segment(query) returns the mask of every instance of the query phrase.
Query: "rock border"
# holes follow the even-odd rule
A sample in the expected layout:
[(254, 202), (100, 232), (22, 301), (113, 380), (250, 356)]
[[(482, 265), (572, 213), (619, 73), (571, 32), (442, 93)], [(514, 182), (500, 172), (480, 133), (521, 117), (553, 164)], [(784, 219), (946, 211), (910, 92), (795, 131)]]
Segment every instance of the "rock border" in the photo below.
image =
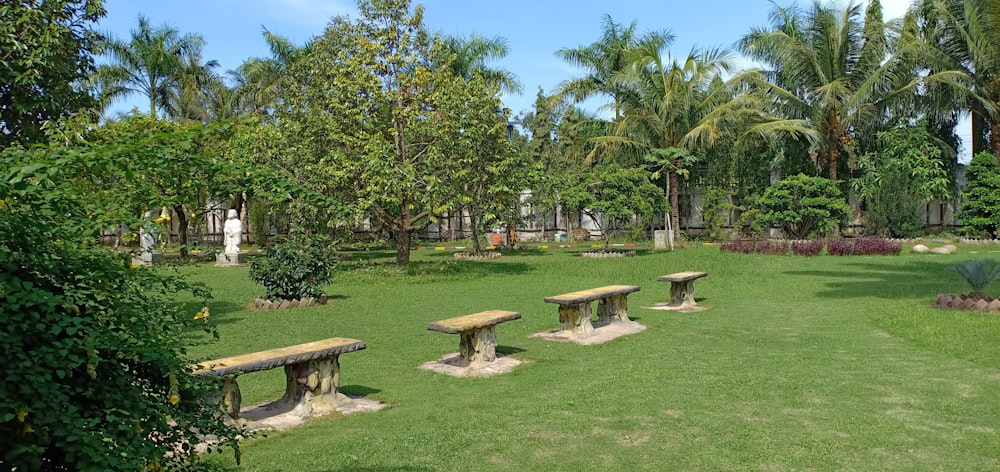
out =
[(453, 259), (464, 260), (490, 260), (499, 258), (503, 256), (503, 254), (497, 251), (485, 251), (477, 254), (472, 252), (457, 252), (453, 254)]
[(633, 250), (627, 251), (590, 251), (578, 253), (580, 257), (591, 258), (605, 258), (628, 257), (636, 256), (637, 252)]
[(965, 294), (954, 295), (950, 294), (939, 294), (934, 303), (934, 308), (947, 309), (951, 309), (971, 311), (978, 311), (990, 313), (1000, 313), (1000, 298), (972, 296)]
[(252, 309), (268, 310), (297, 308), (323, 305), (327, 304), (329, 300), (326, 295), (314, 298), (310, 297), (297, 300), (282, 300), (272, 301), (262, 297), (258, 297), (247, 305), (247, 308)]

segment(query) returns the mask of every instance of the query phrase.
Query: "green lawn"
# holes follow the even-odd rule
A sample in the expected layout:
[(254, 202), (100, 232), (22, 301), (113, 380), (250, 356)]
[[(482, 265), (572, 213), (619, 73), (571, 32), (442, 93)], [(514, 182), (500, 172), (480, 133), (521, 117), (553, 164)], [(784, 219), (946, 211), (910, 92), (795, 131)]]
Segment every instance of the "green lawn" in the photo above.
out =
[[(296, 428), (243, 442), (242, 471), (675, 470), (929, 470), (996, 471), (1000, 462), (1000, 315), (930, 309), (936, 293), (967, 291), (958, 275), (946, 270), (957, 259), (988, 256), (989, 248), (965, 246), (951, 256), (913, 255), (870, 257), (779, 257), (722, 253), (716, 247), (706, 246), (669, 252), (643, 251), (635, 258), (582, 260), (569, 250), (524, 251), (492, 261), (452, 262), (447, 251), (415, 251), (413, 268), (403, 272), (389, 264), (391, 253), (361, 253), (343, 264), (328, 292), (335, 300), (328, 306), (282, 311), (250, 311), (243, 306), (263, 290), (248, 281), (246, 268), (184, 267), (180, 270), (214, 288), (211, 322), (219, 326), (221, 340), (192, 348), (194, 357), (221, 357), (338, 336), (365, 340), (369, 349), (342, 356), (342, 391), (386, 402), (390, 407), (377, 412), (322, 417)], [(587, 346), (530, 338), (531, 334), (558, 327), (557, 306), (543, 302), (543, 297), (607, 284), (639, 284), (643, 289), (629, 297), (629, 315), (649, 329), (599, 345)], [(491, 309), (519, 310), (524, 318), (498, 325), (499, 350), (526, 362), (509, 374), (488, 378), (457, 378), (419, 369), (417, 365), (457, 350), (458, 336), (425, 330), (426, 322)], [(691, 314), (642, 309), (668, 297), (669, 284), (654, 281), (658, 275), (689, 270), (710, 272), (695, 283), (698, 302), (711, 309)], [(281, 369), (239, 377), (245, 406), (279, 398), (284, 389)], [(230, 453), (205, 458), (219, 470), (237, 469)]]

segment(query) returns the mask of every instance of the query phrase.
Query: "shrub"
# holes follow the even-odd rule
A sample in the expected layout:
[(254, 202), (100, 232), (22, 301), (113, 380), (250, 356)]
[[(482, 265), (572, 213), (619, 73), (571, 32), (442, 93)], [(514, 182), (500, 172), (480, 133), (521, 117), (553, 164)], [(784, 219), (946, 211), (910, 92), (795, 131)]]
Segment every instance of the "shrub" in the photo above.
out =
[(827, 240), (827, 253), (836, 256), (845, 256), (853, 254), (853, 246), (850, 241), (843, 238), (839, 238), (835, 239)]
[(788, 254), (790, 245), (788, 241), (780, 240), (776, 241), (768, 240), (764, 240), (757, 244), (755, 249), (757, 253), (761, 254), (776, 255), (784, 255)]
[(986, 152), (975, 155), (966, 170), (965, 191), (961, 193), (962, 199), (958, 216), (963, 224), (962, 230), (968, 237), (997, 237), (1000, 226), (1000, 169), (994, 155)]
[(717, 188), (711, 188), (704, 192), (701, 202), (701, 207), (702, 219), (705, 226), (705, 230), (703, 234), (704, 238), (709, 241), (716, 241), (723, 238), (723, 228), (731, 211), (737, 208), (729, 201), (730, 195), (729, 191)]
[(793, 239), (806, 239), (812, 236), (823, 236), (842, 225), (850, 213), (850, 209), (835, 181), (820, 177), (814, 177), (798, 174), (772, 184), (764, 193), (759, 201), (762, 211), (760, 218), (762, 223), (781, 227), (787, 237)]
[(791, 244), (792, 254), (806, 256), (816, 256), (820, 254), (824, 246), (824, 240), (807, 240), (805, 241), (793, 241)]
[(292, 239), (283, 238), (275, 240), (273, 244), (262, 249), (262, 254), (251, 259), (249, 276), (251, 280), (264, 286), (266, 290), (265, 297), (270, 300), (290, 300), (322, 296), (324, 291), (320, 288), (331, 280), (335, 261), (333, 253), (328, 247), (324, 238), (314, 236), (310, 238)]
[(754, 208), (743, 211), (734, 226), (737, 233), (744, 237), (755, 238), (760, 237), (765, 231), (764, 225), (760, 219), (761, 210)]
[(950, 270), (959, 274), (973, 288), (970, 294), (982, 296), (987, 286), (1000, 278), (1000, 265), (996, 265), (994, 260), (990, 258), (974, 259), (958, 261)]
[(755, 242), (752, 240), (745, 240), (741, 238), (736, 240), (720, 245), (720, 250), (724, 252), (735, 252), (745, 254), (750, 254), (754, 252), (755, 248)]
[(882, 237), (874, 236), (876, 237), (864, 237), (856, 239), (853, 245), (853, 251), (854, 255), (897, 255), (901, 253), (901, 245)]

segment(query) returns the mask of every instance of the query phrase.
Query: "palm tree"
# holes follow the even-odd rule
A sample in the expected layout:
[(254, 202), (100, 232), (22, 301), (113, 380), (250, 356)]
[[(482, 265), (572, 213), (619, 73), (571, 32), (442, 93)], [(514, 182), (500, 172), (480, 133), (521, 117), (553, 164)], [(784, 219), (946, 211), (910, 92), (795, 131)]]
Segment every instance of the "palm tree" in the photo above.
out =
[(498, 36), (490, 38), (486, 38), (474, 34), (467, 37), (448, 37), (444, 39), (446, 50), (451, 56), (451, 68), (456, 75), (469, 81), (476, 73), (481, 74), (488, 86), (493, 87), (503, 92), (520, 94), (523, 90), (522, 86), (515, 75), (509, 71), (501, 68), (487, 68), (487, 62), (504, 58), (509, 53), (509, 49), (506, 38)]
[(167, 109), (168, 115), (180, 122), (191, 121), (206, 123), (214, 119), (209, 107), (210, 95), (223, 82), (221, 77), (212, 70), (219, 66), (218, 61), (211, 60), (202, 64), (201, 49), (199, 45), (183, 50), (181, 65), (178, 71), (175, 84), (171, 91), (169, 105)]
[(181, 35), (176, 29), (167, 25), (152, 27), (144, 16), (139, 15), (137, 28), (132, 30), (130, 38), (128, 42), (109, 36), (106, 53), (111, 63), (99, 67), (95, 75), (106, 104), (139, 92), (149, 98), (149, 111), (151, 116), (156, 116), (158, 109), (169, 111), (171, 106), (172, 90), (177, 86), (177, 82), (184, 65), (184, 52), (191, 50), (199, 51), (204, 43), (203, 38), (196, 34)]
[[(944, 89), (941, 94), (947, 97), (958, 95), (961, 106), (973, 114), (973, 154), (980, 152), (985, 143), (1000, 163), (1000, 3), (993, 0), (923, 0), (914, 6), (914, 10), (930, 27), (922, 42), (914, 42), (914, 56), (929, 69), (943, 72), (930, 76), (926, 81), (932, 86)], [(955, 107), (953, 101), (942, 106)], [(988, 135), (988, 144), (983, 141)]]
[[(627, 89), (621, 84), (613, 80), (614, 75), (625, 68), (629, 64), (628, 51), (636, 46), (638, 38), (636, 32), (637, 23), (633, 21), (627, 26), (614, 22), (610, 15), (605, 15), (602, 19), (602, 34), (600, 40), (589, 45), (570, 49), (561, 49), (556, 52), (556, 56), (587, 71), (587, 76), (563, 82), (560, 86), (560, 95), (569, 97), (578, 102), (600, 94), (609, 95), (612, 100), (611, 106), (615, 121), (621, 118), (622, 106)], [(668, 43), (673, 40), (673, 36), (667, 34)]]
[(289, 39), (269, 31), (265, 28), (262, 33), (264, 39), (270, 49), (271, 57), (265, 58), (256, 57), (248, 59), (235, 71), (230, 71), (231, 76), (238, 77), (239, 89), (244, 101), (253, 111), (269, 113), (279, 104), (283, 82), (289, 73), (289, 69), (295, 61), (304, 56), (309, 45), (297, 46)]
[[(853, 141), (873, 135), (870, 130), (882, 124), (887, 110), (894, 101), (904, 100), (916, 83), (905, 76), (906, 70), (884, 57), (885, 46), (872, 43), (880, 36), (870, 29), (866, 32), (860, 18), (862, 11), (860, 4), (853, 3), (841, 10), (823, 7), (817, 0), (806, 12), (794, 6), (786, 8), (776, 6), (771, 13), (771, 28), (755, 28), (740, 40), (741, 51), (749, 57), (764, 64), (769, 70), (749, 70), (739, 77), (767, 99), (773, 113), (783, 118), (786, 130), (794, 130), (814, 138), (814, 162), (819, 168), (827, 167), (830, 179), (837, 179), (842, 154)], [(881, 13), (869, 17), (881, 21)]]
[(674, 37), (666, 32), (647, 33), (627, 54), (630, 63), (624, 70), (613, 75), (611, 79), (615, 87), (622, 91), (621, 117), (614, 125), (609, 135), (591, 139), (596, 145), (589, 157), (606, 149), (619, 149), (637, 156), (643, 156), (667, 174), (668, 181), (667, 188), (671, 209), (671, 226), (675, 236), (679, 238), (678, 176), (685, 172), (685, 162), (690, 160), (691, 152), (699, 147), (710, 146), (729, 131), (737, 129), (737, 125), (752, 117), (754, 112), (744, 100), (735, 98), (720, 76), (733, 67), (733, 56), (729, 51), (717, 49), (693, 50), (681, 61), (665, 52)]

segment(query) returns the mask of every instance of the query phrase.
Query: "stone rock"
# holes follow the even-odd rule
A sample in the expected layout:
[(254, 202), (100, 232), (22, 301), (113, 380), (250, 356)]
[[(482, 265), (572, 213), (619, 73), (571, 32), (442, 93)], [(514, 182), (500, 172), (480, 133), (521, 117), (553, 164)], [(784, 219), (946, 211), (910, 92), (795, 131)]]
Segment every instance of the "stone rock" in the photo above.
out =
[(973, 309), (979, 311), (985, 311), (989, 304), (989, 302), (984, 299), (978, 299), (980, 300), (976, 301), (972, 308)]
[(314, 299), (310, 297), (306, 297), (308, 298), (303, 298), (299, 303), (299, 307), (308, 307), (313, 305), (314, 303)]
[(971, 298), (967, 298), (960, 304), (959, 308), (967, 310), (971, 309), (976, 305), (977, 301), (977, 300)]
[(950, 303), (952, 299), (951, 295), (945, 294), (939, 294), (936, 299), (935, 306), (940, 307), (946, 307)]
[(921, 254), (929, 252), (930, 249), (926, 246), (921, 244), (917, 244), (912, 247), (911, 251), (915, 253), (921, 253)]
[(952, 245), (947, 245), (931, 249), (930, 249), (929, 253), (940, 254), (952, 254), (957, 250), (956, 246)]
[(965, 300), (962, 299), (961, 296), (957, 296), (952, 298), (952, 300), (948, 303), (947, 307), (952, 308), (960, 308), (962, 304)]
[(295, 308), (300, 306), (300, 304), (299, 300), (291, 300), (287, 302), (289, 303), (288, 304), (287, 308)]
[(990, 302), (989, 303), (985, 311), (990, 312), (1000, 312), (1000, 299), (995, 299)]

